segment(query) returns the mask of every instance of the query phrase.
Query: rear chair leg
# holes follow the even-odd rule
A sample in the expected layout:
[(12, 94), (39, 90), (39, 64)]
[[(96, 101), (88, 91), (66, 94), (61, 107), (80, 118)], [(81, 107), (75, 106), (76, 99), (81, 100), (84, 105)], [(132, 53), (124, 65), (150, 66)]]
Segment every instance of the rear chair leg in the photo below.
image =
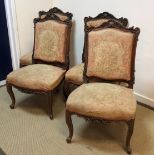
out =
[(67, 82), (65, 80), (63, 83), (63, 93), (64, 101), (65, 103), (68, 97), (67, 92)]
[(48, 97), (49, 111), (49, 116), (52, 121), (53, 117), (53, 92), (51, 91), (52, 92), (48, 92)]
[(10, 106), (11, 109), (14, 109), (15, 105), (15, 97), (12, 89), (12, 85), (8, 83), (6, 83), (7, 92), (8, 92), (12, 101), (12, 104)]
[(71, 141), (73, 134), (73, 126), (71, 117), (71, 113), (70, 112), (66, 110), (66, 123), (68, 127), (69, 131), (69, 135), (66, 140), (68, 142), (66, 143), (71, 143)]
[(134, 125), (134, 120), (131, 120), (127, 122), (128, 128), (128, 130), (126, 140), (126, 148), (125, 148), (127, 153), (130, 154), (131, 154), (132, 151), (130, 145), (130, 141), (133, 133)]

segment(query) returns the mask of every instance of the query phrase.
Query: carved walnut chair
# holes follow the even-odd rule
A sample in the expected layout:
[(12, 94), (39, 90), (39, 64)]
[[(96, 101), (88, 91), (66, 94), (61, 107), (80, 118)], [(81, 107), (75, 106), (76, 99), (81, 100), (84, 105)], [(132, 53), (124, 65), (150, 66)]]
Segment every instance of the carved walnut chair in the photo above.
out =
[[(72, 19), (72, 14), (68, 12), (66, 12), (66, 13), (59, 9), (60, 8), (55, 7), (53, 9), (52, 7), (49, 11), (45, 12), (47, 11), (39, 11), (39, 13), (38, 13), (40, 18), (42, 19), (46, 17), (48, 15), (55, 14), (58, 18), (59, 16), (60, 20), (65, 21), (71, 21)], [(20, 67), (27, 66), (27, 65), (31, 65), (32, 63), (32, 56), (33, 52), (29, 52), (27, 53), (20, 58)]]
[[(69, 129), (69, 137), (67, 138), (67, 142), (70, 143), (73, 135), (73, 126), (71, 116), (76, 114), (89, 120), (100, 122), (117, 122), (124, 121), (128, 126), (128, 130), (126, 140), (126, 148), (127, 153), (131, 153), (130, 142), (133, 131), (136, 111), (136, 100), (133, 92), (134, 76), (135, 56), (138, 37), (141, 29), (132, 27), (127, 29), (117, 22), (112, 20), (103, 24), (97, 28), (86, 28), (85, 31), (86, 38), (85, 56), (84, 77), (84, 83), (72, 92), (69, 96), (66, 103), (66, 122)], [(127, 87), (117, 85), (121, 82), (127, 83)], [(113, 84), (114, 82), (118, 82), (118, 84)]]
[[(82, 64), (79, 64), (71, 68), (66, 72), (64, 85), (63, 90), (65, 98), (67, 98), (70, 93), (75, 89), (82, 84), (83, 84), (83, 78), (84, 62), (85, 61), (84, 54), (85, 44), (84, 42), (84, 47), (82, 57)], [(128, 21), (127, 18), (122, 18), (124, 17), (118, 18), (114, 17), (113, 15), (107, 12), (102, 12), (104, 13), (101, 13), (95, 17), (85, 17), (84, 20), (85, 26), (84, 26), (86, 30), (87, 26), (88, 28), (93, 27), (97, 27), (110, 20), (111, 19), (112, 19), (119, 22), (120, 23), (124, 26), (126, 27), (128, 25)]]
[(51, 15), (48, 15), (44, 18), (43, 19), (39, 17), (34, 19), (34, 39), (33, 62), (35, 64), (26, 66), (12, 72), (7, 76), (6, 83), (7, 90), (12, 100), (12, 104), (10, 106), (11, 109), (14, 109), (15, 105), (15, 97), (12, 90), (12, 86), (26, 93), (47, 94), (48, 94), (49, 98), (49, 114), (51, 119), (53, 118), (52, 107), (52, 93), (61, 83), (63, 81), (66, 70), (68, 70), (69, 66), (69, 58), (70, 36), (72, 23), (70, 20), (64, 21), (60, 20), (60, 18), (53, 14), (49, 14)]

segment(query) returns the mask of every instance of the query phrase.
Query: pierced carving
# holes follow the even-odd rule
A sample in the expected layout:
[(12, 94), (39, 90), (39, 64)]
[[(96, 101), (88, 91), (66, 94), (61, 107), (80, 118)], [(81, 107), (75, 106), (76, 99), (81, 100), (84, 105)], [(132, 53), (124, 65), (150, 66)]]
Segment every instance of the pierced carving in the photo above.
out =
[[(52, 8), (48, 11), (47, 12), (43, 11), (39, 11), (39, 16), (41, 19), (41, 16), (45, 15), (49, 15), (57, 13), (61, 15), (67, 16), (68, 18), (64, 21), (71, 21), (73, 16), (73, 14), (68, 12), (66, 12), (66, 13), (59, 9), (60, 8), (54, 7)], [(58, 18), (59, 18), (59, 17), (58, 16)]]
[(120, 17), (122, 18), (117, 18), (113, 15), (108, 12), (104, 12), (99, 14), (95, 17), (90, 17), (92, 16), (86, 17), (84, 19), (85, 25), (86, 27), (86, 23), (90, 21), (102, 19), (109, 19), (107, 20), (112, 19), (118, 21), (119, 23), (126, 27), (128, 24), (128, 19), (126, 18)]

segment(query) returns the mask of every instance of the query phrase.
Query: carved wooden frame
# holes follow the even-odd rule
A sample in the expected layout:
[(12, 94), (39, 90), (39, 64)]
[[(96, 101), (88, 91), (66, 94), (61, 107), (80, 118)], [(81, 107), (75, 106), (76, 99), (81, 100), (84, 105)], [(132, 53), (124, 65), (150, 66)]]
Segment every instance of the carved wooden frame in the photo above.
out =
[[(85, 30), (86, 29), (91, 28), (87, 26), (87, 23), (90, 21), (94, 21), (102, 19), (113, 20), (117, 21), (119, 23), (125, 27), (129, 26), (128, 25), (128, 19), (123, 17), (119, 18), (117, 18), (113, 15), (108, 12), (104, 12), (99, 14), (95, 17), (90, 17), (92, 16), (86, 17), (84, 19), (84, 32)], [(86, 45), (85, 41), (86, 37), (86, 33), (85, 32), (84, 46), (82, 56), (82, 62), (85, 62), (85, 53), (84, 55), (85, 51), (85, 47)]]
[[(45, 15), (44, 19), (47, 15), (49, 16), (53, 14), (57, 13), (61, 15), (63, 15), (67, 17), (68, 17), (68, 19), (64, 21), (70, 21), (71, 23), (73, 15), (74, 14), (67, 12), (66, 13), (59, 9), (60, 8), (55, 7), (53, 9), (52, 7), (49, 11), (45, 12), (47, 11), (40, 11), (38, 12), (39, 18), (42, 18), (43, 15)], [(24, 65), (20, 64), (20, 68), (26, 66), (28, 65)], [(55, 16), (57, 16), (59, 18), (56, 14)]]
[(57, 13), (61, 15), (63, 15), (69, 18), (64, 21), (71, 21), (73, 16), (73, 14), (68, 12), (66, 12), (66, 13), (59, 9), (60, 8), (54, 7), (52, 8), (48, 11), (47, 12), (45, 11), (39, 11), (39, 17), (41, 18), (42, 15), (49, 15)]
[[(36, 37), (34, 37), (34, 41), (33, 52), (32, 59), (33, 63), (42, 63), (49, 64), (60, 67), (66, 70), (68, 70), (69, 66), (69, 58), (70, 42), (70, 36), (72, 24), (72, 21), (71, 20), (63, 21), (57, 16), (54, 14), (49, 14), (49, 13), (48, 11), (45, 18), (38, 17), (40, 18), (35, 18), (34, 20), (34, 30), (36, 27), (36, 24), (39, 22), (44, 22), (48, 20), (53, 20), (59, 23), (65, 24), (67, 26), (67, 30), (66, 43), (67, 44), (65, 54), (65, 63), (62, 63), (58, 61), (48, 62), (40, 60), (34, 59), (35, 43), (35, 38)], [(34, 36), (35, 36), (35, 31), (35, 29), (34, 32)]]
[[(84, 28), (85, 32), (86, 32), (86, 31), (89, 27), (87, 26), (87, 22), (92, 21), (103, 19), (109, 19), (114, 20), (122, 25), (122, 26), (127, 27), (128, 25), (128, 19), (126, 18), (120, 17), (122, 18), (117, 18), (113, 15), (108, 12), (104, 12), (99, 14), (95, 17), (85, 17), (84, 20)], [(80, 86), (78, 85), (73, 83), (73, 82), (66, 80), (64, 81), (63, 92), (64, 96), (67, 100), (67, 98), (72, 91), (78, 87)], [(82, 61), (84, 64), (85, 60), (85, 56), (86, 40), (86, 33), (85, 33), (84, 40), (84, 44), (82, 56)]]
[[(131, 70), (132, 74), (131, 75), (131, 79), (129, 83), (129, 88), (133, 88), (134, 80), (134, 69), (135, 59), (136, 47), (138, 39), (138, 36), (140, 32), (140, 30), (141, 29), (132, 27), (130, 28), (126, 28), (124, 27), (119, 23), (113, 20), (111, 20), (106, 23), (103, 24), (97, 28), (87, 28), (85, 29), (86, 37), (85, 59), (84, 74), (84, 82), (86, 83), (91, 82), (89, 77), (86, 76), (87, 67), (88, 59), (88, 33), (92, 31), (95, 31), (106, 28), (114, 28), (122, 30), (122, 31), (134, 33), (135, 38), (134, 38), (132, 54)], [(66, 143), (71, 143), (71, 141), (73, 134), (73, 126), (71, 117), (72, 115), (76, 115), (84, 118), (87, 120), (93, 121), (101, 123), (106, 123), (106, 122), (110, 123), (115, 122), (124, 122), (127, 124), (128, 128), (126, 139), (125, 150), (128, 154), (131, 154), (132, 150), (131, 151), (130, 143), (133, 132), (134, 127), (134, 123), (135, 119), (127, 120), (117, 120), (119, 121), (113, 120), (108, 120), (96, 117), (92, 117), (84, 115), (80, 115), (82, 114), (76, 112), (70, 111), (67, 108), (66, 110), (66, 123), (68, 127), (69, 131), (69, 135), (66, 140), (68, 142)], [(105, 80), (94, 77), (93, 77), (94, 79), (92, 80), (103, 82), (113, 82), (111, 81), (105, 81)], [(116, 82), (115, 79), (114, 82)], [(123, 80), (118, 81), (119, 82)]]
[[(140, 31), (140, 29), (139, 28), (135, 28), (133, 27), (127, 28), (123, 26), (119, 23), (113, 20), (111, 20), (107, 22), (102, 24), (102, 25), (96, 28), (86, 28), (85, 31), (86, 36), (85, 41), (86, 41), (85, 56), (85, 62), (83, 76), (85, 84), (86, 83), (92, 80), (94, 81), (101, 82), (111, 82), (109, 83), (116, 82), (123, 82), (128, 83), (128, 87), (131, 88), (133, 88), (133, 86), (135, 78), (134, 74), (135, 70), (135, 61), (136, 49), (138, 38)], [(89, 32), (93, 31), (97, 31), (103, 29), (108, 29), (106, 28), (111, 28), (118, 29), (124, 32), (129, 32), (134, 34), (133, 45), (131, 56), (131, 62), (130, 77), (131, 75), (130, 80), (119, 79), (107, 80), (109, 79), (104, 79), (96, 77), (88, 77), (86, 73), (87, 73), (88, 57), (88, 36)]]
[[(33, 51), (32, 58), (33, 64), (42, 63), (57, 66), (62, 68), (66, 70), (68, 70), (69, 66), (69, 59), (70, 41), (70, 36), (72, 24), (71, 18), (72, 20), (72, 14), (70, 13), (65, 14), (70, 17), (70, 20), (65, 21), (61, 21), (57, 16), (51, 13), (50, 15), (47, 11), (45, 19), (44, 17), (42, 20), (41, 17), (37, 18), (34, 19), (34, 42)], [(48, 20), (53, 20), (57, 22), (62, 23), (67, 25), (67, 38), (66, 42), (67, 46), (65, 53), (65, 63), (61, 63), (57, 62), (48, 63), (44, 61), (37, 60), (33, 58), (34, 57), (35, 39), (35, 31), (36, 23), (39, 22), (43, 22)], [(49, 101), (49, 113), (50, 119), (53, 119), (53, 115), (52, 104), (53, 103), (52, 99), (52, 95), (55, 90), (63, 83), (64, 79), (65, 78), (63, 78), (59, 85), (54, 89), (50, 91), (37, 90), (33, 90), (20, 87), (14, 85), (8, 82), (6, 82), (6, 87), (12, 101), (12, 105), (11, 103), (10, 108), (13, 109), (15, 108), (15, 97), (12, 88), (13, 87), (17, 88), (20, 91), (25, 93), (36, 94), (47, 94)]]

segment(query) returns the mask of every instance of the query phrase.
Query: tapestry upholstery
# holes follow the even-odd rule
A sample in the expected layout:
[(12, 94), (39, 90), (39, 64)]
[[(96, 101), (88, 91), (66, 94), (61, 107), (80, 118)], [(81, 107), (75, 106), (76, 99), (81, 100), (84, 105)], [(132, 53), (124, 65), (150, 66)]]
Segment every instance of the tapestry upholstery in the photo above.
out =
[(11, 83), (13, 85), (24, 88), (33, 90), (37, 90), (48, 91), (52, 90), (59, 85), (63, 78), (65, 73), (65, 70), (61, 69), (61, 68), (50, 65), (40, 64), (36, 64), (32, 65), (29, 65), (18, 70), (16, 70), (7, 75), (7, 83)]
[(66, 72), (65, 79), (66, 80), (78, 85), (81, 85), (83, 82), (83, 77), (84, 63), (77, 65), (71, 68)]
[(20, 58), (20, 65), (23, 65), (24, 66), (32, 64), (32, 52), (30, 52), (24, 55)]
[(132, 89), (126, 88), (125, 87), (113, 84), (103, 83), (99, 83), (95, 82), (97, 83), (92, 83), (84, 84), (79, 87), (72, 92), (69, 96), (67, 100), (66, 107), (66, 109), (70, 111), (70, 112), (74, 112), (83, 115), (91, 117), (95, 117), (108, 120), (127, 120), (134, 119), (136, 111), (136, 100)]
[(40, 18), (43, 19), (47, 16), (43, 14), (43, 16), (42, 14)]
[(65, 62), (65, 58), (67, 34), (67, 25), (60, 23), (57, 22), (53, 20), (48, 20), (44, 22), (40, 22), (36, 23), (35, 34), (35, 46), (34, 55), (34, 59), (37, 59), (42, 60), (48, 62), (55, 62), (55, 61), (63, 63)]
[(61, 19), (59, 20), (65, 21), (69, 18), (68, 17), (59, 13), (53, 13)]
[(98, 27), (109, 20), (110, 19), (96, 19), (94, 20), (88, 21), (87, 23), (87, 27)]
[(117, 79), (130, 80), (131, 76), (130, 74), (131, 68), (131, 57), (133, 45), (133, 37), (134, 39), (133, 33), (128, 32), (124, 32), (114, 28), (106, 28), (108, 29), (103, 29), (96, 31), (92, 31), (88, 33), (88, 60), (86, 76), (93, 76), (109, 80)]
[[(65, 21), (69, 18), (65, 15), (59, 14), (61, 13), (52, 13), (54, 14), (60, 18), (60, 20)], [(47, 16), (43, 14), (42, 16), (41, 14), (41, 19), (42, 19), (46, 17)]]

